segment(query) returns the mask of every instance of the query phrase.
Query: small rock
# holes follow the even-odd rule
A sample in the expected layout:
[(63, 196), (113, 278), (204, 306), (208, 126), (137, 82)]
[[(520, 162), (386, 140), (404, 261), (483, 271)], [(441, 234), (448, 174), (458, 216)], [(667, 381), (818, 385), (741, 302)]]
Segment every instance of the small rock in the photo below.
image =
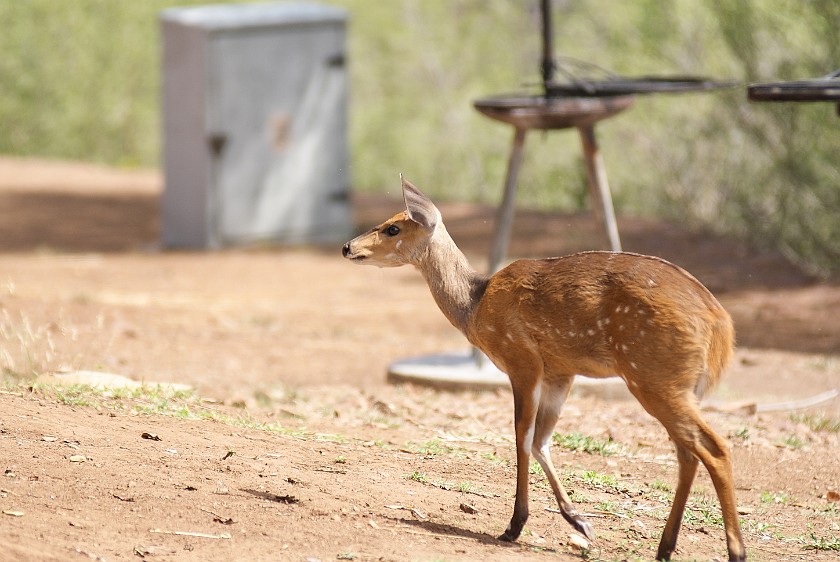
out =
[(576, 534), (570, 534), (568, 537), (567, 544), (581, 550), (589, 549), (589, 544), (588, 540), (580, 535)]
[(459, 505), (460, 510), (466, 513), (470, 514), (474, 514), (478, 513), (478, 509), (475, 507), (469, 504), (465, 503), (460, 503), (460, 507)]
[(67, 459), (71, 462), (79, 463), (83, 463), (87, 461), (87, 457), (83, 455), (72, 455)]
[(828, 490), (825, 495), (825, 499), (832, 502), (836, 502), (840, 501), (840, 493), (834, 490)]

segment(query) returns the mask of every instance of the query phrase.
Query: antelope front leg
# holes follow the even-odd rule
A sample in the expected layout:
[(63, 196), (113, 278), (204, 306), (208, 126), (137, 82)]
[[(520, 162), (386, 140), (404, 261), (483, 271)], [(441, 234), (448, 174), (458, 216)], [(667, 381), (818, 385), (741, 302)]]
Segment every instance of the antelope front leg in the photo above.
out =
[(540, 398), (540, 385), (535, 382), (527, 386), (522, 383), (527, 381), (518, 381), (512, 377), (510, 381), (520, 383), (513, 387), (514, 399), (514, 409), (516, 444), (517, 471), (516, 492), (513, 515), (507, 529), (498, 539), (506, 541), (515, 541), (519, 536), (528, 518), (528, 494), (530, 459), (535, 428), (536, 417)]
[(550, 446), (554, 429), (563, 405), (571, 389), (573, 376), (558, 379), (551, 385), (546, 385), (542, 390), (536, 419), (532, 453), (534, 457), (539, 463), (548, 479), (563, 516), (575, 529), (583, 534), (591, 541), (595, 540), (595, 533), (591, 524), (577, 510), (569, 497), (558, 476), (550, 455)]

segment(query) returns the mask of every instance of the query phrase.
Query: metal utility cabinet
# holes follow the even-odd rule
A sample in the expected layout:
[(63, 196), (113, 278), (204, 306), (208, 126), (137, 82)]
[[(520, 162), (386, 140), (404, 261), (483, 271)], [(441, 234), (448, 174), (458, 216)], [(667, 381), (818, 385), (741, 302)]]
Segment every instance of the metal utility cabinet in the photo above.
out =
[(168, 247), (209, 248), (263, 241), (296, 243), (344, 241), (351, 232), (347, 138), (347, 79), (345, 57), (347, 11), (318, 4), (266, 4), (224, 5), (166, 9), (160, 15), (163, 42), (162, 81), (165, 187), (161, 202), (163, 244)]

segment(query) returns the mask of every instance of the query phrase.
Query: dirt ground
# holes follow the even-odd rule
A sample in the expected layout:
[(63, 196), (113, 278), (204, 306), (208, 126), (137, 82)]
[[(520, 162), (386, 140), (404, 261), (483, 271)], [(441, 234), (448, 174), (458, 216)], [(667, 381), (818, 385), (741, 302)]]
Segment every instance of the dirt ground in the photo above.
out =
[[(85, 164), (1, 158), (0, 163), (0, 366), (6, 375), (0, 397), (0, 561), (134, 560), (620, 560), (653, 559), (676, 477), (675, 459), (664, 430), (621, 390), (576, 390), (556, 429), (566, 444), (554, 446), (553, 457), (582, 512), (588, 513), (599, 536), (585, 551), (576, 546), (542, 475), (532, 474), (531, 517), (518, 544), (497, 542), (511, 515), (514, 487), (512, 402), (509, 390), (449, 391), (386, 384), (387, 365), (398, 358), (466, 348), (466, 343), (437, 310), (419, 274), (408, 268), (385, 270), (355, 266), (341, 258), (339, 248), (238, 248), (219, 252), (164, 252), (158, 248), (160, 176), (155, 172), (125, 172)], [(734, 318), (740, 347), (727, 377), (709, 399), (708, 419), (733, 446), (737, 496), (748, 553), (752, 560), (836, 560), (840, 549), (840, 398), (805, 409), (797, 402), (840, 388), (840, 283), (811, 278), (777, 254), (753, 249), (740, 242), (655, 221), (621, 218), (620, 229), (626, 250), (663, 256), (696, 274), (718, 297)], [(519, 212), (511, 252), (515, 256), (557, 255), (603, 246), (589, 216)], [(701, 467), (676, 553), (679, 560), (725, 559), (723, 528), (711, 481)], [(196, 393), (160, 396), (64, 388), (33, 380), (32, 374), (80, 370), (120, 374), (136, 381), (185, 383)], [(493, 209), (464, 203), (440, 204), (449, 231), (478, 268), (482, 268), (492, 226)], [(366, 228), (400, 210), (398, 199), (359, 195), (355, 200), (358, 226)], [(575, 447), (570, 436), (602, 447)], [(745, 401), (761, 411), (731, 408)]]

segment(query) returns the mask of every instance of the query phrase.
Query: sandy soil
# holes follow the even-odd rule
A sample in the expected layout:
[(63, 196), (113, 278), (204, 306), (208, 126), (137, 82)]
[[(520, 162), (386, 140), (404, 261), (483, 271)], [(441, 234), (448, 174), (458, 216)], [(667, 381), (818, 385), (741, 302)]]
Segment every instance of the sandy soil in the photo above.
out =
[[(623, 392), (576, 391), (556, 429), (561, 436), (578, 432), (612, 448), (608, 456), (556, 446), (553, 456), (582, 511), (589, 513), (600, 538), (584, 553), (570, 542), (571, 530), (559, 514), (544, 477), (532, 474), (532, 516), (520, 541), (513, 545), (496, 541), (511, 515), (514, 479), (511, 396), (508, 390), (447, 392), (385, 383), (387, 364), (403, 357), (465, 348), (465, 342), (436, 309), (419, 274), (407, 268), (388, 270), (356, 267), (340, 258), (339, 248), (256, 248), (207, 253), (162, 252), (158, 247), (160, 176), (154, 172), (128, 172), (75, 163), (0, 159), (0, 364), (7, 378), (0, 400), (0, 560), (478, 560), (650, 559), (654, 554), (676, 476), (675, 460), (663, 429)], [(777, 254), (756, 250), (736, 241), (653, 221), (623, 218), (619, 225), (626, 250), (662, 256), (690, 270), (713, 290), (734, 317), (740, 346), (730, 372), (709, 402), (720, 407), (744, 401), (764, 407), (800, 400), (840, 387), (840, 284), (810, 278)], [(749, 556), (755, 560), (834, 560), (840, 547), (839, 398), (807, 410), (707, 412), (709, 420), (733, 446), (738, 498)], [(511, 255), (558, 255), (603, 245), (588, 216), (520, 212)], [(195, 388), (195, 395), (170, 397), (162, 407), (147, 393), (132, 397), (105, 391), (81, 393), (34, 382), (31, 374), (74, 370), (117, 373), (138, 381), (178, 382)], [(713, 488), (701, 469), (677, 552), (679, 559), (723, 559), (726, 551)], [(463, 203), (442, 203), (447, 228), (479, 269), (483, 267), (493, 216), (492, 209)], [(360, 195), (355, 200), (359, 227), (369, 227), (399, 210), (398, 200)]]

